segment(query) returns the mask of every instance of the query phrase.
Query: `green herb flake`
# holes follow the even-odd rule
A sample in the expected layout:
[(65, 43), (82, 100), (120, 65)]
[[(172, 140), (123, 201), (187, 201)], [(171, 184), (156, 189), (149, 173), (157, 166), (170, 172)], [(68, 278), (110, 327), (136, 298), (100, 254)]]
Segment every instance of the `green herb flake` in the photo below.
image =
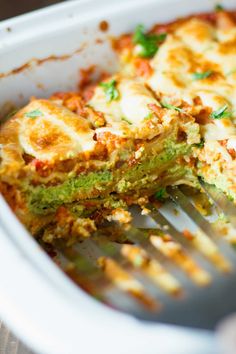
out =
[(224, 7), (220, 4), (216, 4), (215, 7), (215, 11), (217, 12), (224, 11)]
[(178, 107), (163, 101), (162, 100), (161, 105), (163, 108), (172, 109), (177, 111), (181, 113), (184, 112), (183, 109), (182, 109)]
[(151, 112), (147, 114), (144, 118), (144, 120), (148, 120), (152, 118), (153, 118), (153, 112)]
[(224, 213), (220, 212), (222, 213), (219, 213), (218, 218), (216, 221), (216, 222), (219, 221), (227, 222), (227, 218)]
[(229, 201), (233, 202), (234, 201), (234, 197), (231, 195), (227, 195), (227, 197), (229, 200)]
[(132, 125), (132, 123), (125, 117), (121, 117), (121, 120), (124, 121), (130, 125)]
[(196, 72), (192, 74), (194, 75), (192, 75), (194, 80), (200, 80), (205, 79), (212, 75), (213, 71), (209, 70), (207, 71), (199, 73), (201, 72)]
[(5, 122), (13, 116), (19, 111), (19, 109), (15, 109), (11, 111), (0, 121), (0, 125), (1, 124)]
[(160, 200), (158, 201), (163, 201), (164, 197), (166, 194), (166, 189), (164, 188), (162, 188), (158, 190), (154, 195), (155, 199)]
[(43, 116), (43, 114), (40, 110), (36, 109), (35, 110), (28, 112), (25, 113), (25, 116), (29, 118), (36, 118), (42, 116)]
[(149, 57), (153, 57), (157, 51), (159, 47), (159, 44), (164, 41), (167, 35), (167, 33), (155, 34), (147, 34), (146, 35), (145, 30), (143, 25), (138, 25), (133, 36), (133, 43), (140, 46), (140, 49), (139, 56), (149, 58)]
[(232, 116), (232, 112), (227, 111), (228, 107), (229, 106), (225, 105), (223, 106), (217, 110), (212, 112), (210, 116), (210, 118), (215, 119), (230, 118)]
[(205, 142), (205, 141), (202, 137), (200, 143), (197, 143), (193, 145), (198, 148), (202, 148), (204, 146)]
[(104, 82), (100, 83), (100, 86), (103, 87), (106, 97), (107, 101), (110, 102), (110, 101), (115, 100), (119, 98), (119, 93), (116, 87), (116, 83), (117, 84), (116, 80), (112, 79), (112, 80), (108, 82)]

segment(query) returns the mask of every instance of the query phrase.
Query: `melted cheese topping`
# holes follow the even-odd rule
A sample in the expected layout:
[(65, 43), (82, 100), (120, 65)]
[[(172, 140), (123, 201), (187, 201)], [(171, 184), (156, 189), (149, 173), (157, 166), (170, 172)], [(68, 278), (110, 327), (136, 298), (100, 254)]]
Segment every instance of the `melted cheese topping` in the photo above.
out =
[[(16, 116), (19, 121), (19, 141), (21, 146), (25, 153), (29, 154), (42, 161), (47, 160), (51, 162), (58, 160), (63, 160), (72, 157), (81, 152), (92, 151), (95, 145), (95, 141), (93, 140), (94, 132), (90, 127), (87, 120), (73, 113), (67, 109), (49, 101), (45, 100), (34, 100), (22, 110)], [(37, 116), (33, 117), (35, 111)]]
[(117, 81), (117, 87), (119, 94), (119, 98), (111, 101), (107, 100), (104, 90), (101, 86), (97, 86), (94, 94), (92, 98), (89, 103), (92, 106), (97, 110), (102, 112), (106, 114), (108, 122), (112, 123), (115, 122), (120, 122), (120, 123), (126, 119), (136, 127), (141, 123), (150, 112), (150, 109), (148, 108), (148, 104), (155, 104), (159, 105), (158, 101), (154, 98), (150, 91), (146, 88), (144, 84), (136, 79), (128, 79), (121, 77), (116, 76), (114, 79)]
[(1, 170), (3, 170), (3, 174), (7, 174), (7, 173), (11, 174), (18, 170), (24, 166), (24, 161), (22, 157), (23, 152), (21, 147), (19, 143), (18, 132), (19, 134), (19, 122), (17, 118), (12, 118), (4, 124), (1, 128), (0, 135), (0, 152)]
[(101, 86), (97, 86), (93, 96), (89, 103), (94, 109), (103, 112), (105, 115), (107, 126), (103, 128), (97, 129), (97, 133), (108, 131), (115, 135), (143, 139), (151, 139), (155, 136), (163, 132), (167, 126), (169, 127), (172, 120), (174, 119), (178, 119), (178, 113), (174, 111), (169, 111), (163, 110), (158, 118), (153, 112), (151, 106), (161, 107), (160, 104), (143, 82), (136, 78), (127, 78), (117, 75), (115, 79), (117, 83), (117, 89), (119, 93), (118, 99), (110, 101), (107, 100), (104, 90)]
[(141, 83), (137, 81), (129, 80), (122, 80), (119, 85), (119, 89), (121, 93), (120, 105), (123, 115), (137, 128), (150, 113), (150, 109), (147, 105), (154, 104), (160, 106), (157, 100), (153, 96), (149, 90)]
[[(205, 139), (225, 139), (236, 134), (235, 122), (236, 116), (236, 29), (235, 25), (229, 24), (216, 27), (205, 21), (196, 18), (192, 18), (179, 25), (173, 33), (168, 35), (166, 40), (150, 63), (154, 72), (147, 81), (147, 83), (157, 95), (172, 97), (172, 99), (183, 100), (192, 106), (196, 105), (194, 99), (200, 98), (202, 107), (208, 107), (215, 111), (226, 105), (228, 111), (232, 112), (233, 117), (230, 119), (216, 119), (202, 129)], [(212, 73), (207, 77), (202, 79), (194, 79), (194, 73), (203, 73), (209, 71)]]
[[(64, 160), (85, 152), (93, 152), (96, 144), (93, 136), (108, 132), (115, 136), (138, 139), (152, 139), (162, 133), (166, 133), (174, 121), (180, 122), (185, 128), (194, 124), (197, 131), (196, 124), (191, 116), (199, 113), (202, 108), (208, 108), (209, 112), (216, 111), (225, 106), (228, 112), (232, 112), (232, 118), (214, 119), (209, 118), (201, 126), (201, 133), (206, 141), (211, 141), (229, 139), (228, 145), (235, 150), (236, 123), (236, 26), (223, 14), (218, 16), (218, 25), (214, 26), (206, 21), (195, 18), (188, 19), (176, 24), (174, 28), (154, 56), (149, 62), (151, 68), (149, 77), (139, 77), (130, 71), (119, 73), (107, 80), (115, 80), (118, 97), (110, 101), (106, 97), (104, 86), (97, 85), (93, 96), (88, 103), (95, 110), (104, 114), (105, 124), (100, 128), (92, 129), (88, 119), (72, 112), (56, 102), (45, 100), (35, 100), (31, 102), (23, 109), (5, 126), (3, 135), (10, 137), (13, 125), (17, 133), (12, 134), (7, 147), (3, 141), (4, 146), (1, 153), (5, 161), (15, 159), (22, 162), (21, 155), (25, 153), (40, 160), (54, 162)], [(159, 102), (165, 99), (189, 106), (181, 111), (163, 108)], [(210, 73), (207, 77), (198, 79), (193, 74)], [(187, 143), (195, 143), (194, 139), (188, 134)], [(31, 117), (29, 113), (37, 111), (41, 113)], [(132, 54), (127, 62), (128, 67), (132, 59)], [(183, 122), (186, 117), (190, 124)], [(182, 112), (187, 113), (184, 118)]]

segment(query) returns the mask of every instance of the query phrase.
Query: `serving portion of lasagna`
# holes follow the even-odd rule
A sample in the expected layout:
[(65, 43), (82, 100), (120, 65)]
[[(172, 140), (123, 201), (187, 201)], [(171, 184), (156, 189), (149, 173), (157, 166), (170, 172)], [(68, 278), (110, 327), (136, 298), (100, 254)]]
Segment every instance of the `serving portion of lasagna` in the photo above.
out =
[(78, 92), (60, 92), (47, 99), (33, 99), (0, 126), (0, 190), (16, 214), (34, 236), (50, 242), (55, 238), (73, 239), (90, 235), (103, 220), (116, 220), (126, 223), (130, 221), (129, 206), (137, 204), (143, 207), (152, 199), (163, 199), (166, 195), (166, 187), (170, 185), (185, 184), (199, 188), (198, 176), (214, 184), (235, 200), (236, 196), (235, 182), (236, 130), (235, 124), (236, 86), (236, 15), (219, 9), (212, 14), (193, 16), (165, 25), (156, 25), (149, 33), (139, 24), (134, 34), (124, 35), (114, 41), (114, 47), (120, 58), (120, 70), (112, 76)]

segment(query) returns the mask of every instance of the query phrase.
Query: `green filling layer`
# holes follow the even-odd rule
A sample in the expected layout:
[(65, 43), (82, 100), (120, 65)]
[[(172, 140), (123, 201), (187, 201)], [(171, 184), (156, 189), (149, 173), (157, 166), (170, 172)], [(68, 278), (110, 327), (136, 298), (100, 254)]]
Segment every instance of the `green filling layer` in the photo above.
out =
[[(227, 194), (228, 198), (231, 200), (236, 200), (236, 193), (234, 190), (233, 186), (230, 182), (231, 179), (226, 175), (228, 174), (223, 174), (218, 168), (217, 171), (213, 170), (211, 174), (211, 170), (208, 170), (207, 174), (202, 173), (202, 169), (200, 167), (198, 171), (200, 177), (206, 182), (215, 186)], [(198, 165), (201, 166), (201, 164)]]
[(161, 152), (157, 153), (151, 157), (145, 156), (139, 163), (132, 167), (126, 166), (111, 172), (107, 171), (91, 172), (87, 174), (82, 174), (77, 177), (71, 178), (59, 185), (47, 187), (46, 186), (30, 187), (26, 192), (30, 194), (29, 205), (31, 211), (36, 214), (47, 214), (56, 210), (60, 205), (72, 203), (76, 201), (106, 196), (113, 192), (119, 193), (136, 191), (140, 189), (153, 188), (153, 184), (156, 186), (162, 183), (162, 180), (156, 181), (163, 172), (170, 173), (172, 180), (176, 173), (176, 179), (182, 178), (185, 174), (187, 179), (189, 174), (192, 179), (192, 174), (184, 167), (180, 166), (173, 168), (172, 163), (175, 163), (176, 157), (190, 153), (191, 147), (185, 143), (175, 143), (169, 140), (164, 143), (164, 148)]
[(32, 189), (29, 200), (30, 206), (31, 211), (37, 214), (42, 214), (55, 211), (58, 206), (68, 203), (72, 203), (76, 198), (80, 199), (80, 194), (83, 194), (83, 197), (90, 194), (95, 188), (101, 192), (106, 190), (108, 184), (112, 182), (113, 178), (112, 173), (108, 171), (103, 171), (101, 172), (91, 172), (85, 175), (80, 175), (79, 177), (71, 178), (67, 180), (63, 183), (59, 185), (55, 186), (47, 187), (43, 186), (37, 187)]
[[(185, 143), (175, 143), (169, 140), (165, 143), (164, 150), (151, 157), (146, 156), (144, 160), (141, 163), (137, 164), (131, 168), (128, 167), (123, 175), (119, 174), (117, 180), (117, 186), (116, 191), (119, 193), (128, 192), (134, 188), (139, 189), (146, 188), (146, 185), (153, 181), (155, 179), (159, 177), (162, 172), (168, 170), (170, 163), (174, 162), (177, 157), (183, 155), (187, 155), (190, 153), (191, 147)], [(182, 166), (183, 172), (185, 168)]]
[[(153, 195), (157, 191), (161, 189), (165, 190), (165, 186), (172, 185), (181, 181), (184, 180), (185, 184), (187, 181), (189, 185), (199, 188), (198, 179), (197, 181), (196, 176), (190, 168), (185, 166), (184, 167), (179, 165), (180, 166), (174, 166), (167, 170), (166, 175), (159, 179), (153, 182), (150, 182), (144, 186), (146, 189), (140, 188), (145, 195)], [(88, 202), (92, 204), (87, 209), (86, 205), (89, 200), (84, 201), (85, 205), (83, 205), (83, 201), (76, 202), (67, 206), (75, 216), (82, 217), (89, 217), (93, 212), (102, 208), (113, 209), (118, 208), (127, 209), (128, 207), (125, 201), (121, 199), (123, 195), (117, 194), (110, 194), (104, 198), (100, 198), (90, 199)], [(135, 193), (131, 190), (129, 194), (133, 195)], [(167, 192), (163, 199), (163, 200), (168, 196)], [(127, 195), (127, 193), (124, 194)]]

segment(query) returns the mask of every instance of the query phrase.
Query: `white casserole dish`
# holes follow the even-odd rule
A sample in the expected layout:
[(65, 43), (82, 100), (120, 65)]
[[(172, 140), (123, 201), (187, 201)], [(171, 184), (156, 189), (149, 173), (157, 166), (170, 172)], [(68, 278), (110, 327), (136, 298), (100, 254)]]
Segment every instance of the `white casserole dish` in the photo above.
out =
[[(0, 316), (20, 338), (38, 353), (54, 354), (97, 353), (125, 354), (130, 353), (150, 354), (154, 353), (193, 354), (218, 354), (217, 338), (213, 332), (187, 329), (175, 326), (142, 322), (123, 314), (114, 311), (98, 303), (74, 285), (60, 271), (41, 250), (16, 219), (0, 195)], [(212, 0), (121, 0), (117, 2), (106, 0), (85, 0), (80, 1), (71, 1), (0, 23), (0, 106), (3, 113), (12, 103), (23, 104), (31, 95), (46, 96), (55, 91), (74, 89), (78, 83), (80, 68), (96, 64), (102, 70), (114, 70), (116, 63), (115, 57), (107, 41), (101, 43), (98, 38), (105, 39), (110, 35), (116, 35), (132, 30), (138, 22), (150, 26), (157, 22), (163, 22), (196, 12), (211, 11), (216, 3)], [(108, 20), (110, 27), (107, 33), (99, 31), (99, 23), (103, 20)], [(235, 0), (221, 1), (225, 7), (236, 8)], [(30, 61), (30, 65), (20, 71), (11, 71)], [(55, 56), (49, 60), (39, 62), (51, 56)]]

